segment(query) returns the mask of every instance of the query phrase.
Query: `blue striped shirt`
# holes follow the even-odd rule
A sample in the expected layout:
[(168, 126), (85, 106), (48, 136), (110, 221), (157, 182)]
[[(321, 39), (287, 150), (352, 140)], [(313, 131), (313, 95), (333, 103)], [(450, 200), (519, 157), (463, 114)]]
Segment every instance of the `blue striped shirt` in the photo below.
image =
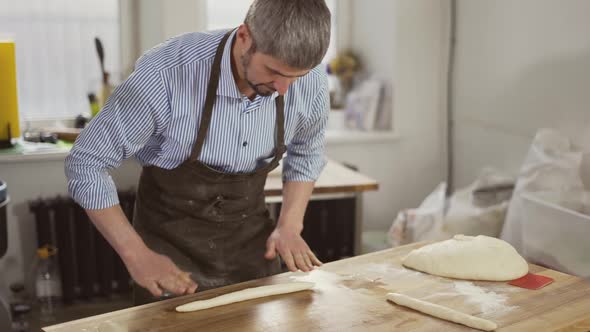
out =
[[(172, 170), (189, 158), (202, 113), (208, 81), (217, 45), (227, 30), (221, 31), (190, 33), (173, 38), (147, 52), (138, 60), (134, 72), (114, 92), (98, 115), (79, 136), (65, 162), (65, 169), (70, 194), (78, 204), (87, 209), (102, 209), (118, 204), (116, 187), (107, 171), (120, 166), (122, 160), (135, 156), (142, 165), (151, 165)], [(278, 93), (267, 97), (257, 96), (252, 101), (239, 92), (231, 71), (231, 48), (234, 32), (224, 49), (219, 85), (210, 127), (199, 160), (216, 169), (228, 173), (251, 172), (272, 159), (275, 145), (276, 116), (274, 99)], [(326, 163), (323, 155), (325, 130), (329, 109), (329, 101), (326, 73), (318, 66), (291, 84), (285, 96), (285, 142), (288, 151), (283, 163), (283, 181), (315, 181)]]

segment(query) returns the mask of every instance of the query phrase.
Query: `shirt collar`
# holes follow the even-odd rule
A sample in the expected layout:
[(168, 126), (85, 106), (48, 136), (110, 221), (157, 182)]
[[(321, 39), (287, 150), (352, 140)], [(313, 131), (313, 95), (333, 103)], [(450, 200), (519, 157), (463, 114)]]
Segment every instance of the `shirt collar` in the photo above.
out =
[[(243, 96), (239, 90), (235, 81), (233, 75), (231, 67), (231, 51), (233, 43), (237, 30), (235, 29), (230, 35), (224, 49), (222, 57), (221, 66), (220, 70), (221, 70), (219, 81), (219, 86), (217, 90), (217, 95), (219, 95), (236, 98), (242, 98)], [(274, 92), (271, 96), (265, 98), (269, 99), (273, 99), (278, 96), (278, 92)]]
[(238, 89), (232, 73), (231, 64), (231, 51), (237, 28), (231, 34), (224, 48), (222, 58), (220, 71), (219, 86), (217, 90), (217, 95), (221, 95), (236, 98), (241, 98), (241, 94)]

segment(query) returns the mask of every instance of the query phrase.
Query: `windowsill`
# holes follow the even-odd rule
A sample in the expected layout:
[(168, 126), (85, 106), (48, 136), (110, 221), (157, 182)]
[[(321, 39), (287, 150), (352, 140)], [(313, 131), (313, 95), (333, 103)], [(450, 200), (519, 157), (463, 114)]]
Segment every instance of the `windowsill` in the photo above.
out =
[(54, 146), (46, 144), (38, 146), (40, 148), (30, 148), (34, 145), (29, 145), (28, 148), (23, 146), (21, 143), (17, 143), (17, 147), (5, 150), (0, 150), (0, 163), (12, 163), (38, 161), (63, 161), (70, 151), (70, 146), (57, 144)]
[[(392, 131), (366, 131), (344, 130), (336, 130), (330, 129), (326, 131), (326, 144), (355, 144), (384, 143), (400, 140), (400, 136), (396, 133)], [(69, 147), (56, 147), (55, 149), (32, 152), (24, 152), (20, 151), (8, 152), (0, 152), (0, 163), (11, 163), (37, 161), (63, 161), (70, 151)]]
[[(64, 117), (62, 118), (42, 118), (28, 119), (22, 120), (20, 126), (26, 131), (30, 129), (33, 130), (40, 128), (74, 128), (75, 122), (75, 118), (69, 117)], [(89, 117), (85, 113), (84, 116)]]
[(382, 143), (395, 141), (400, 139), (400, 135), (392, 131), (366, 131), (344, 130), (330, 130), (330, 129), (326, 131), (326, 144), (345, 144), (356, 143), (360, 144), (371, 143)]
[(69, 149), (65, 149), (57, 151), (48, 151), (32, 153), (16, 153), (12, 154), (8, 153), (4, 154), (0, 154), (0, 164), (5, 163), (16, 163), (20, 162), (41, 161), (63, 161), (69, 153)]

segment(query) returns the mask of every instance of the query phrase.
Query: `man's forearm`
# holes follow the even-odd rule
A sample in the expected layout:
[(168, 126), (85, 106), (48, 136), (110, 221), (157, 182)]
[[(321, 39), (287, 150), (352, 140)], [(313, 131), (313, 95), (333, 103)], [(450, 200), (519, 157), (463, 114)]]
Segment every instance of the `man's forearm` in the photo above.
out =
[(315, 182), (285, 182), (283, 185), (283, 200), (278, 225), (280, 227), (286, 226), (299, 228), (300, 232), (303, 228), (303, 220), (306, 208), (314, 187)]
[(129, 222), (119, 204), (105, 209), (91, 210), (85, 210), (93, 223), (99, 231), (115, 250), (124, 261), (133, 258), (136, 253), (146, 248), (145, 244), (141, 238)]

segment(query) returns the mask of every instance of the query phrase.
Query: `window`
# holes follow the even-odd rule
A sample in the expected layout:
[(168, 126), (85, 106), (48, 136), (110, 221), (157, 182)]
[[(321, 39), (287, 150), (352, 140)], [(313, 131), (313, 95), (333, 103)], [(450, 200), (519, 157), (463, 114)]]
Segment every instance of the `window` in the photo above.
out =
[[(239, 26), (243, 21), (246, 15), (248, 9), (252, 1), (238, 0), (207, 0), (207, 29), (210, 30), (235, 27)], [(336, 53), (336, 19), (335, 10), (337, 0), (327, 0), (326, 3), (332, 14), (331, 42), (328, 50), (324, 59), (331, 59)]]
[(22, 120), (72, 118), (79, 114), (89, 112), (88, 93), (97, 92), (101, 81), (100, 68), (94, 42), (95, 37), (100, 37), (105, 51), (105, 68), (116, 81), (120, 73), (119, 0), (0, 0), (0, 37), (14, 40), (16, 45), (17, 74), (19, 101), (19, 115)]

